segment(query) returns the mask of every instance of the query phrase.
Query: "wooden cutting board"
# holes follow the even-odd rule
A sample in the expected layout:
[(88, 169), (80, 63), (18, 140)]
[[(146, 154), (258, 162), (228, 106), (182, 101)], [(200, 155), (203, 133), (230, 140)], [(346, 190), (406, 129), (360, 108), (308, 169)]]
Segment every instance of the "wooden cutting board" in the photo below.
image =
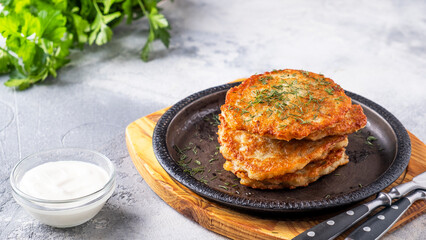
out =
[[(152, 136), (155, 125), (162, 115), (169, 108), (166, 108), (141, 118), (130, 124), (126, 129), (126, 140), (128, 149), (133, 162), (140, 174), (155, 193), (159, 196), (169, 205), (182, 214), (198, 223), (202, 226), (212, 231), (233, 239), (290, 239), (326, 219), (339, 212), (319, 215), (312, 214), (308, 217), (295, 219), (290, 218), (286, 220), (238, 212), (203, 198), (197, 195), (187, 188), (171, 178), (159, 164), (153, 152), (152, 140)], [(387, 192), (392, 187), (401, 183), (409, 181), (415, 176), (426, 171), (426, 145), (415, 136), (409, 132), (412, 145), (412, 153), (409, 165), (405, 174), (401, 175), (398, 180), (386, 189)], [(389, 231), (393, 231), (408, 222), (424, 213), (426, 208), (426, 201), (417, 201), (401, 218)], [(367, 201), (374, 199), (374, 197), (370, 197)]]

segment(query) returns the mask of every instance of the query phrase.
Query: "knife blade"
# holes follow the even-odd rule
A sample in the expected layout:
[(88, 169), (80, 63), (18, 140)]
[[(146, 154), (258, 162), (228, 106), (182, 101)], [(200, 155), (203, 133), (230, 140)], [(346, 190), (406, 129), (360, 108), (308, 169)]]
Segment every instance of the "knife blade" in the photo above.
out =
[(373, 240), (378, 239), (388, 231), (399, 219), (408, 209), (415, 201), (420, 200), (426, 200), (426, 190), (417, 190), (407, 196), (402, 198), (390, 206), (384, 209), (373, 216), (366, 221), (345, 238), (345, 240)]
[(363, 204), (336, 216), (324, 221), (317, 225), (296, 236), (293, 240), (299, 240), (318, 239), (322, 240), (329, 239), (333, 239), (342, 233), (347, 229), (362, 219), (379, 206), (390, 206), (393, 199), (397, 199), (414, 190), (419, 189), (426, 189), (426, 171), (413, 178), (412, 181), (393, 187), (389, 193), (380, 192), (375, 200)]

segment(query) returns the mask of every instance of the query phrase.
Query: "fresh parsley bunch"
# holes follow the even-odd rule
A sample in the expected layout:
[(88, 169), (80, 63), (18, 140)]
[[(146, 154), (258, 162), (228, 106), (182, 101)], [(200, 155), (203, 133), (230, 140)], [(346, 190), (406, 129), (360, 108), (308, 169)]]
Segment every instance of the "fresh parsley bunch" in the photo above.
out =
[(0, 0), (3, 9), (0, 13), (0, 33), (5, 41), (2, 43), (0, 38), (0, 73), (9, 73), (10, 79), (4, 83), (7, 87), (14, 87), (23, 90), (35, 83), (45, 79), (50, 75), (56, 77), (56, 71), (70, 61), (68, 57), (70, 48), (82, 48), (86, 44), (94, 44), (101, 45), (110, 41), (113, 33), (112, 29), (124, 19), (129, 24), (136, 19), (147, 17), (149, 24), (149, 33), (148, 38), (141, 52), (141, 60), (148, 61), (150, 46), (155, 39), (160, 39), (165, 46), (169, 46), (170, 35), (168, 31), (170, 28), (167, 20), (159, 11), (156, 0), (28, 0)]

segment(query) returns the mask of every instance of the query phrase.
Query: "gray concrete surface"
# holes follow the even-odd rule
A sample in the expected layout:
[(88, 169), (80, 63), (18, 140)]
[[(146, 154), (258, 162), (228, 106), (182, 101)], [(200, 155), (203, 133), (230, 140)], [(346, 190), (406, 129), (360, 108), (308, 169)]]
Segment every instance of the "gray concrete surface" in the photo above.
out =
[[(72, 62), (61, 70), (57, 79), (50, 79), (23, 92), (17, 92), (0, 85), (0, 229), (0, 239), (222, 239), (223, 237), (209, 231), (180, 215), (161, 200), (148, 186), (133, 167), (125, 146), (124, 129), (131, 122), (145, 115), (172, 104), (194, 92), (258, 72), (283, 68), (303, 69), (322, 73), (338, 82), (342, 87), (373, 100), (390, 111), (412, 132), (424, 142), (426, 138), (425, 118), (426, 114), (426, 1), (212, 1), (177, 0), (162, 6), (173, 27), (170, 49), (165, 50), (160, 43), (155, 43), (151, 61), (145, 64), (139, 60), (139, 52), (147, 36), (147, 24), (144, 19), (132, 25), (117, 27), (112, 42), (102, 47), (88, 47), (83, 51), (72, 52)], [(8, 180), (11, 169), (22, 157), (43, 150), (63, 146), (80, 146), (98, 150), (113, 159), (118, 171), (118, 189), (97, 217), (85, 224), (71, 229), (57, 229), (45, 226), (30, 217), (13, 201)], [(424, 215), (388, 236), (384, 239), (419, 239), (426, 235), (426, 218)], [(0, 76), (0, 84), (7, 80), (7, 76)]]

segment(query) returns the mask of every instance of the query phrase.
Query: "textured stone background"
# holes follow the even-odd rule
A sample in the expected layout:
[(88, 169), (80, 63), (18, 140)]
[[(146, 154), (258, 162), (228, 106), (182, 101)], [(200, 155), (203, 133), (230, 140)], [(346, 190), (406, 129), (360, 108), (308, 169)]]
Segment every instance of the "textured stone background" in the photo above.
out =
[[(215, 1), (176, 0), (163, 5), (165, 14), (173, 26), (170, 50), (165, 50), (159, 42), (155, 44), (151, 62), (144, 63), (139, 60), (139, 52), (147, 36), (147, 22), (142, 20), (130, 26), (123, 25), (116, 29), (112, 42), (102, 47), (91, 47), (71, 53), (72, 62), (60, 71), (57, 79), (51, 79), (24, 92), (16, 92), (0, 85), (0, 208), (0, 239), (106, 239), (223, 239), (218, 235), (208, 231), (177, 213), (152, 192), (132, 165), (125, 146), (124, 129), (131, 122), (145, 115), (172, 104), (194, 92), (239, 78), (274, 69), (291, 68), (320, 72), (337, 81), (342, 87), (375, 101), (390, 111), (412, 132), (426, 142), (426, 128), (424, 124), (426, 115), (426, 2), (420, 1)], [(118, 171), (118, 188), (99, 215), (84, 225), (64, 230), (42, 225), (27, 215), (13, 200), (8, 180), (11, 169), (21, 158), (39, 151), (63, 146), (85, 147), (98, 150), (112, 159)], [(426, 234), (426, 216), (422, 216), (394, 233), (386, 236), (386, 239), (419, 239)], [(6, 82), (7, 76), (2, 76), (0, 83)]]

